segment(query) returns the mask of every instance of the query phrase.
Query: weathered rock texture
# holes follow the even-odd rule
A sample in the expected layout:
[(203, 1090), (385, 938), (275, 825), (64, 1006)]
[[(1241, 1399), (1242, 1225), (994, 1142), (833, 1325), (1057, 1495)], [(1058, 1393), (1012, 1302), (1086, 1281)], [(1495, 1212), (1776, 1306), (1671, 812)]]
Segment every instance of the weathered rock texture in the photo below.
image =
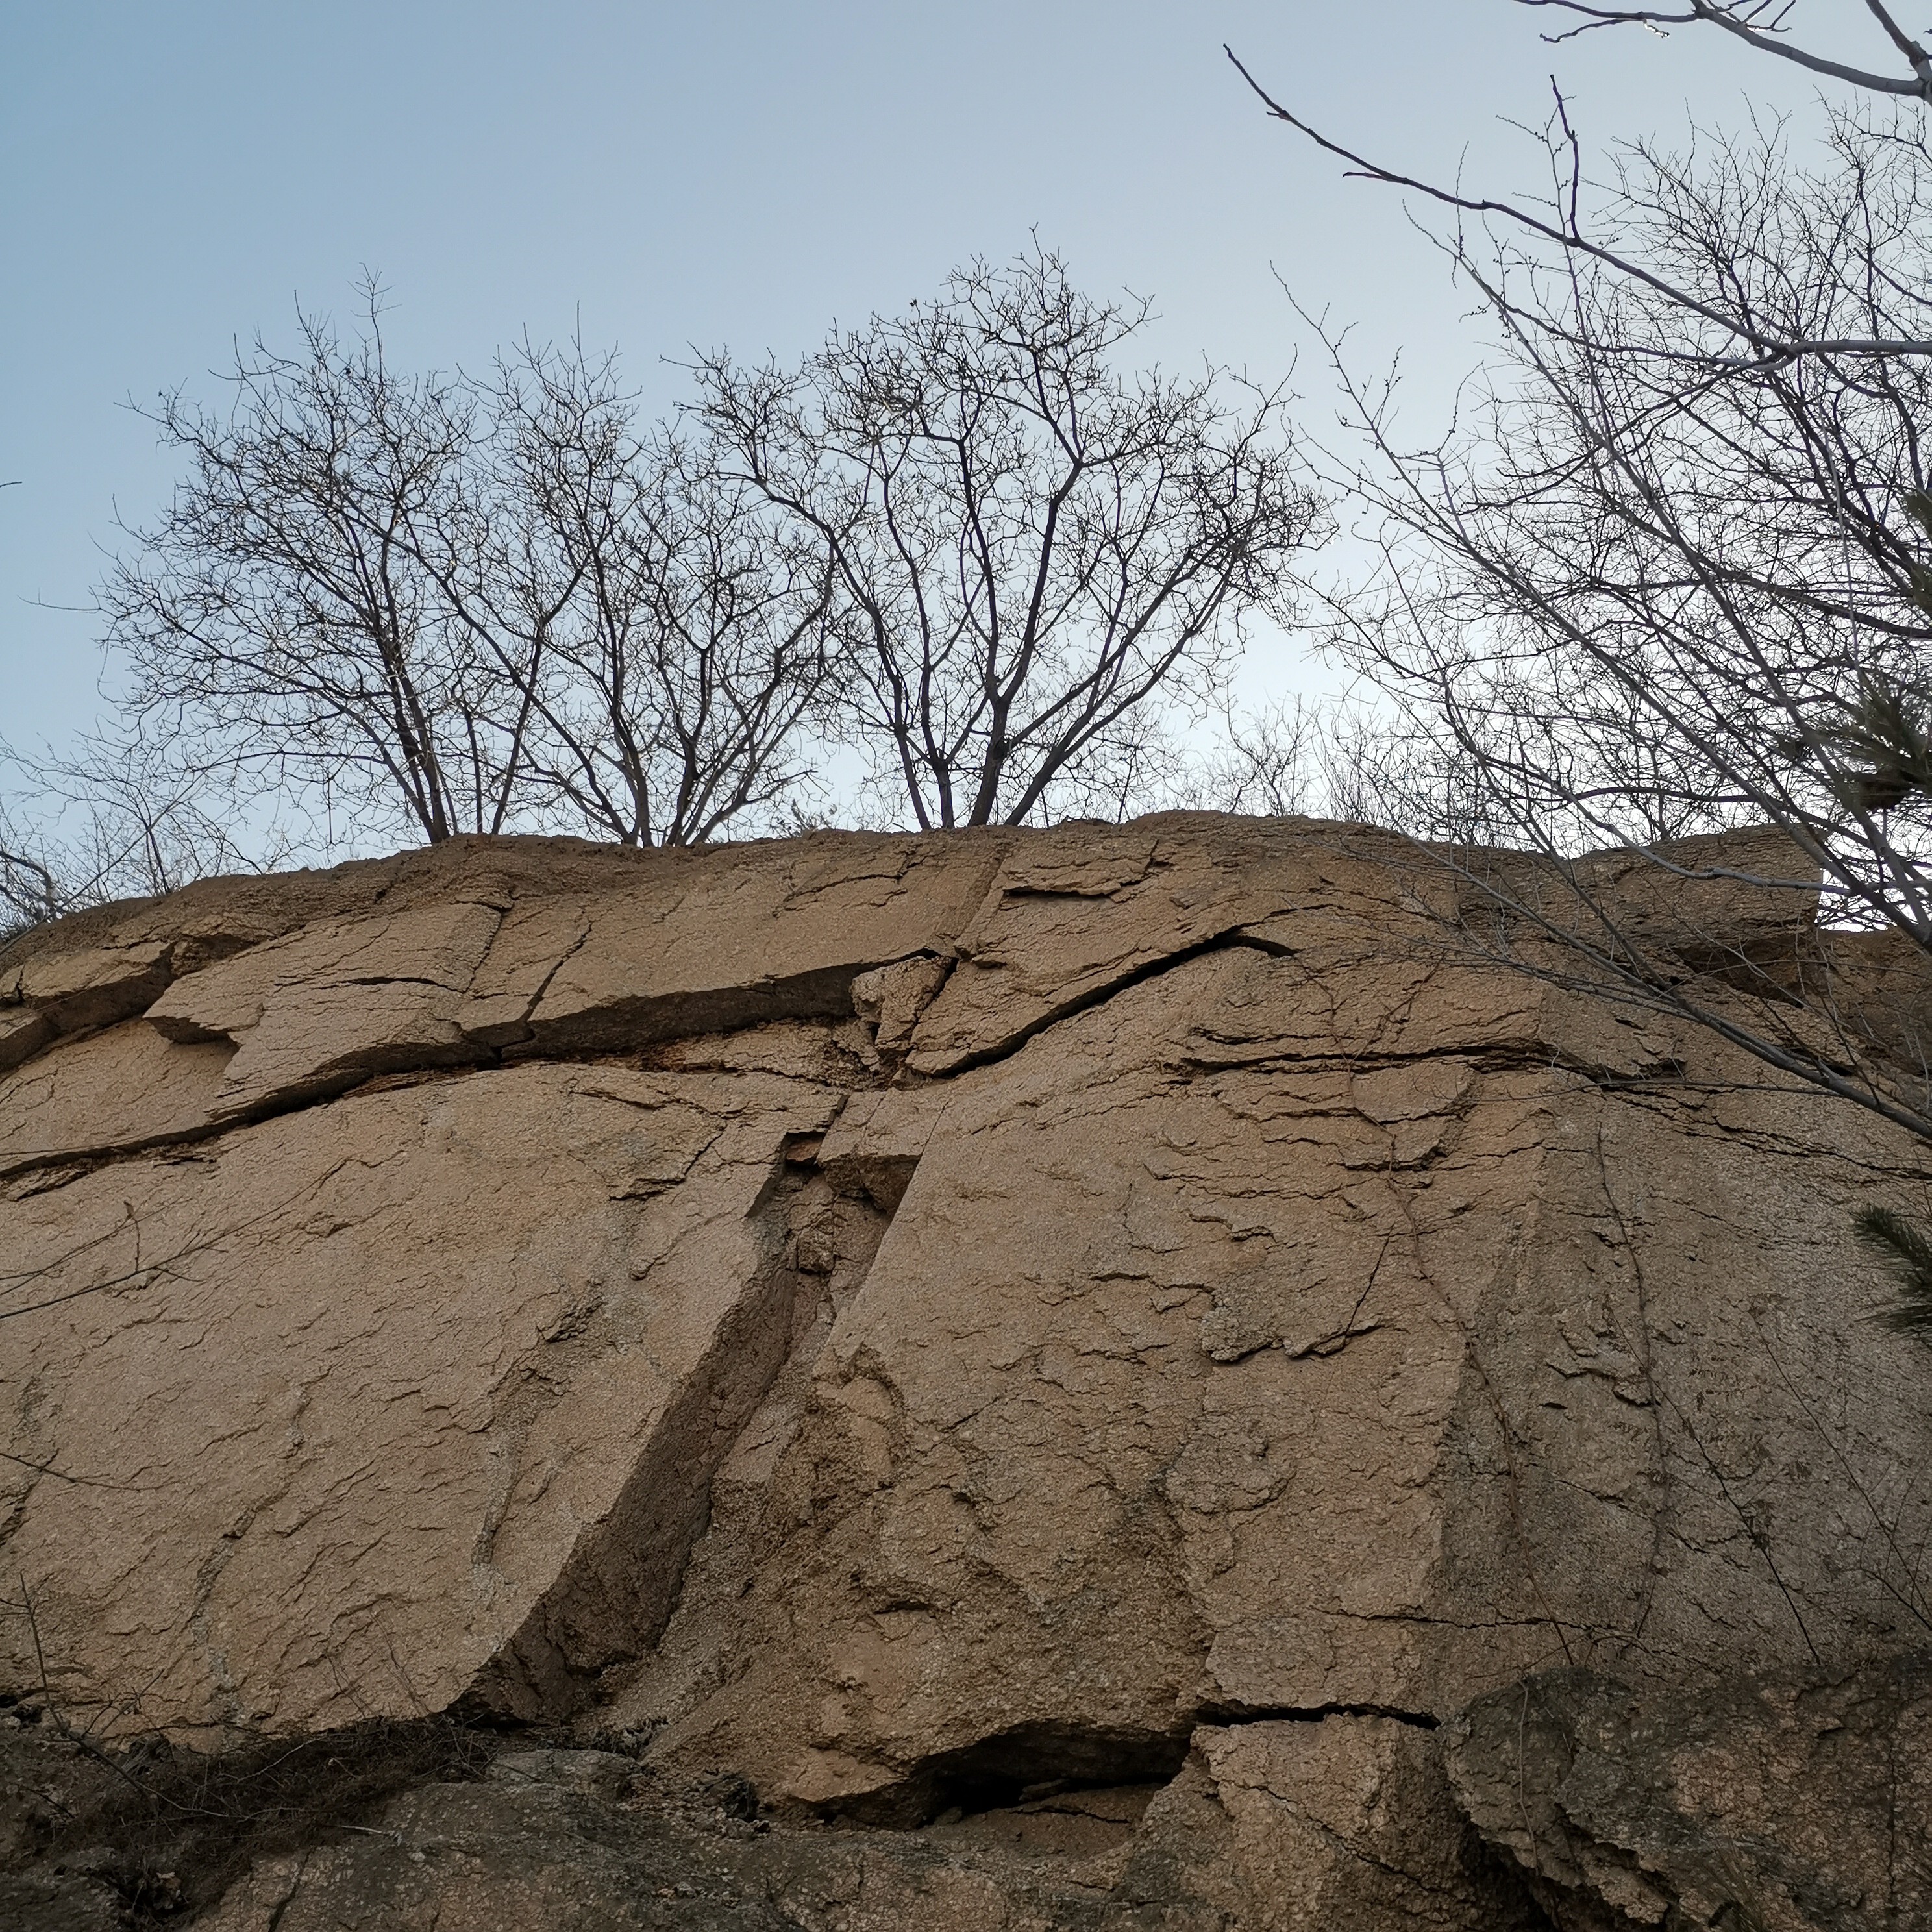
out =
[[(490, 840), (286, 880), (218, 882), (46, 928), (0, 959), (0, 1566), (20, 1593), (0, 1628), (0, 1680), (110, 1736), (160, 1725), (207, 1741), (446, 1712), (617, 1738), (666, 1791), (746, 1777), (824, 1896), (788, 1918), (608, 1902), (665, 1849), (616, 1799), (487, 1784), (418, 1791), (374, 1838), (262, 1868), (222, 1908), (223, 1925), (400, 1924), (530, 1923), (1498, 1928), (1544, 1924), (1574, 1879), (1526, 1856), (1445, 1768), (1443, 1726), (1538, 1672), (1592, 1672), (1633, 1698), (1712, 1697), (1746, 1672), (1844, 1672), (1925, 1643), (1932, 1415), (1925, 1364), (1858, 1314), (1882, 1291), (1851, 1235), (1859, 1204), (1920, 1208), (1930, 1172), (1921, 1146), (1871, 1115), (1779, 1083), (1717, 1042), (1458, 955), (1429, 916), (1442, 882), (1359, 830), (1177, 816), (1115, 827), (900, 838), (842, 835), (677, 855)], [(1734, 950), (1790, 949), (1791, 898), (1735, 891), (1696, 908), (1697, 931)], [(470, 1894), (416, 1842), (496, 1846), (528, 1898), (494, 1918)]]
[(1844, 1672), (1771, 1672), (1700, 1693), (1640, 1695), (1612, 1680), (1575, 1670), (1542, 1675), (1480, 1700), (1450, 1730), (1448, 1758), (1456, 1796), (1484, 1833), (1535, 1876), (1534, 1889), (1560, 1924), (1754, 1927), (1759, 1932), (1798, 1932), (1822, 1924), (1858, 1932), (1932, 1924), (1932, 1658), (1922, 1653)]

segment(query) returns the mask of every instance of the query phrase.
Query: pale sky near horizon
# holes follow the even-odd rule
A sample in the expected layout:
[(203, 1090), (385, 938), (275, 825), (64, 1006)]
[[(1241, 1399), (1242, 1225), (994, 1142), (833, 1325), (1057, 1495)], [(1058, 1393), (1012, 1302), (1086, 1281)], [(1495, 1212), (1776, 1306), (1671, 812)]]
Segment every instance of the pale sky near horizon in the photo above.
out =
[[(1478, 350), (1438, 257), (1406, 224), (1400, 197), (1358, 182), (1261, 112), (1221, 52), (1227, 40), (1280, 98), (1396, 166), (1490, 188), (1531, 183), (1530, 155), (1504, 118), (1540, 120), (1556, 73), (1589, 140), (1682, 130), (1687, 112), (1735, 125), (1747, 105), (1804, 103), (1804, 77), (1702, 33), (1599, 32), (1560, 48), (1540, 40), (1553, 17), (1501, 0), (1395, 0), (1342, 7), (1304, 0), (981, 0), (971, 8), (911, 0), (696, 4), (612, 0), (338, 0), (330, 6), (0, 0), (0, 238), (9, 272), (0, 317), (0, 480), (20, 479), (0, 493), (0, 736), (26, 749), (86, 725), (100, 708), (98, 626), (86, 607), (109, 551), (164, 500), (174, 470), (128, 403), (178, 384), (209, 400), (236, 338), (290, 340), (296, 304), (347, 318), (365, 267), (389, 285), (392, 350), (413, 364), (477, 364), (522, 332), (621, 344), (632, 380), (658, 407), (679, 393), (674, 358), (692, 344), (796, 356), (826, 331), (935, 290), (950, 267), (973, 254), (1009, 257), (1036, 231), (1094, 291), (1128, 287), (1156, 300), (1150, 350), (1169, 364), (1208, 356), (1274, 378), (1294, 363), (1310, 422), (1331, 423), (1334, 405), (1276, 276), (1310, 305), (1356, 324), (1365, 360), (1403, 352), (1412, 410), (1440, 410)], [(1799, 23), (1840, 48), (1874, 53), (1856, 0), (1808, 0)], [(1294, 644), (1276, 640), (1256, 676), (1276, 689), (1298, 680)]]

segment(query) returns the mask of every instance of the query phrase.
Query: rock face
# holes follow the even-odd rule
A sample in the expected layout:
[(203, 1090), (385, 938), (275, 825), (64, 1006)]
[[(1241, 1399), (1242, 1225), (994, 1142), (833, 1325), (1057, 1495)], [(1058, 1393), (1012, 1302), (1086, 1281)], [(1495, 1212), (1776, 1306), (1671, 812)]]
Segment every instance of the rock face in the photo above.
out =
[(1484, 1833), (1535, 1875), (1535, 1889), (1559, 1922), (1589, 1926), (1740, 1924), (1778, 1932), (1826, 1925), (1856, 1932), (1932, 1924), (1932, 1661), (1923, 1653), (1846, 1672), (1772, 1672), (1695, 1694), (1646, 1695), (1587, 1671), (1549, 1672), (1480, 1700), (1450, 1728), (1448, 1758), (1456, 1796)]
[[(1665, 1922), (1704, 1881), (1671, 1876), (1612, 1897), (1498, 1822), (1485, 1725), (1526, 1679), (1735, 1711), (1745, 1673), (1854, 1672), (1928, 1641), (1928, 1368), (1858, 1313), (1881, 1292), (1851, 1234), (1860, 1204), (1919, 1205), (1926, 1154), (1876, 1118), (1778, 1083), (1726, 1048), (1445, 948), (1430, 911), (1441, 882), (1359, 828), (1175, 816), (1123, 826), (899, 838), (846, 835), (675, 855), (490, 840), (284, 880), (218, 882), (44, 928), (0, 960), (0, 1569), (20, 1581), (0, 1629), (0, 1682), (108, 1737), (162, 1727), (202, 1743), (442, 1714), (616, 1741), (652, 1792), (754, 1785), (761, 1834), (716, 1856), (743, 1924), (1342, 1928)], [(739, 1924), (636, 1889), (688, 1821), (545, 1778), (413, 1791), (376, 1838), (266, 1862), (219, 1909), (224, 1926), (425, 1923), (438, 1878), (405, 1843), (498, 1846), (506, 1924)], [(1794, 914), (1741, 892), (1698, 914), (1742, 946), (1788, 945)], [(766, 1869), (802, 1873), (790, 1918), (751, 1907)], [(442, 1924), (470, 1923), (461, 1888), (435, 1894)], [(1616, 1731), (1604, 1718), (1551, 1791)]]

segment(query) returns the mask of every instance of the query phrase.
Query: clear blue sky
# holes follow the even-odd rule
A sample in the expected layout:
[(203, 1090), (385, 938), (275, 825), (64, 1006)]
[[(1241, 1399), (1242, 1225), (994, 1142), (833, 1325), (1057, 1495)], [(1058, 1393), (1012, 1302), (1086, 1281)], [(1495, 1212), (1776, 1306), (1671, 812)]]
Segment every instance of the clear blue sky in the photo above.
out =
[[(392, 290), (392, 344), (409, 361), (474, 365), (523, 329), (621, 343), (637, 385), (668, 403), (680, 379), (662, 362), (692, 343), (795, 354), (827, 328), (931, 291), (957, 260), (1013, 253), (1035, 227), (1088, 286), (1152, 293), (1162, 360), (1214, 358), (1278, 375), (1298, 345), (1277, 271), (1305, 301), (1359, 322), (1365, 354), (1403, 350), (1417, 404), (1439, 404), (1476, 352), (1438, 258), (1406, 225), (1399, 198), (1357, 183), (1260, 113), (1220, 52), (1227, 40), (1280, 95), (1400, 166), (1490, 184), (1523, 182), (1528, 158), (1501, 117), (1540, 118), (1556, 68), (1592, 136), (1681, 128), (1686, 106), (1735, 121), (1742, 98), (1803, 100), (1804, 84), (1707, 34), (1598, 33), (1561, 50), (1539, 40), (1552, 18), (1499, 0), (331, 0), (328, 5), (219, 0), (5, 0), (0, 5), (0, 476), (21, 481), (0, 494), (0, 734), (25, 748), (87, 723), (99, 704), (97, 626), (84, 608), (122, 519), (139, 524), (164, 498), (172, 472), (125, 402), (180, 383), (205, 394), (236, 335), (288, 339), (295, 304), (344, 314), (361, 269), (379, 269)], [(1808, 0), (1816, 28), (1863, 46), (1855, 0)], [(1318, 367), (1304, 358), (1300, 382), (1311, 421), (1332, 417)], [(1292, 644), (1258, 669), (1274, 683), (1295, 681)]]

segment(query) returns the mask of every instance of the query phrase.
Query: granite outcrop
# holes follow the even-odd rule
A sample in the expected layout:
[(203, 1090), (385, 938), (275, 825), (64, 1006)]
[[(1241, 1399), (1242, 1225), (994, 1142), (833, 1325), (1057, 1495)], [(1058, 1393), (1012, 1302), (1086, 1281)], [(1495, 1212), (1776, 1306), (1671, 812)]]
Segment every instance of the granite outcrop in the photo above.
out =
[[(1922, 1209), (1932, 1166), (1923, 1144), (1877, 1116), (1774, 1076), (1708, 1032), (1495, 964), (1444, 924), (1454, 880), (1393, 836), (1335, 824), (1172, 814), (1128, 824), (914, 836), (842, 834), (672, 854), (482, 839), (315, 874), (216, 882), (37, 929), (0, 958), (0, 1686), (71, 1773), (158, 1737), (212, 1765), (260, 1742), (452, 1724), (492, 1739), (487, 1773), (410, 1782), (182, 1908), (222, 1928), (442, 1924), (1382, 1928), (1786, 1922), (1744, 1891), (1866, 1897), (1823, 1816), (1814, 1864), (1723, 1887), (1714, 1774), (1674, 1810), (1658, 1797), (1660, 1725), (1748, 1756), (1764, 1714), (1861, 1683), (1860, 1758), (1924, 1727), (1932, 1411), (1923, 1354), (1861, 1317), (1883, 1288), (1852, 1232), (1861, 1206)], [(1740, 884), (1744, 850), (1671, 896), (1634, 877), (1631, 920), (1688, 933), (1684, 970), (1820, 950), (1808, 896)], [(16, 1846), (10, 1884), (52, 1926), (132, 1907), (66, 1844), (61, 1802)], [(1538, 1711), (1508, 1773), (1504, 1712)], [(1858, 941), (1860, 985), (1900, 978)]]

